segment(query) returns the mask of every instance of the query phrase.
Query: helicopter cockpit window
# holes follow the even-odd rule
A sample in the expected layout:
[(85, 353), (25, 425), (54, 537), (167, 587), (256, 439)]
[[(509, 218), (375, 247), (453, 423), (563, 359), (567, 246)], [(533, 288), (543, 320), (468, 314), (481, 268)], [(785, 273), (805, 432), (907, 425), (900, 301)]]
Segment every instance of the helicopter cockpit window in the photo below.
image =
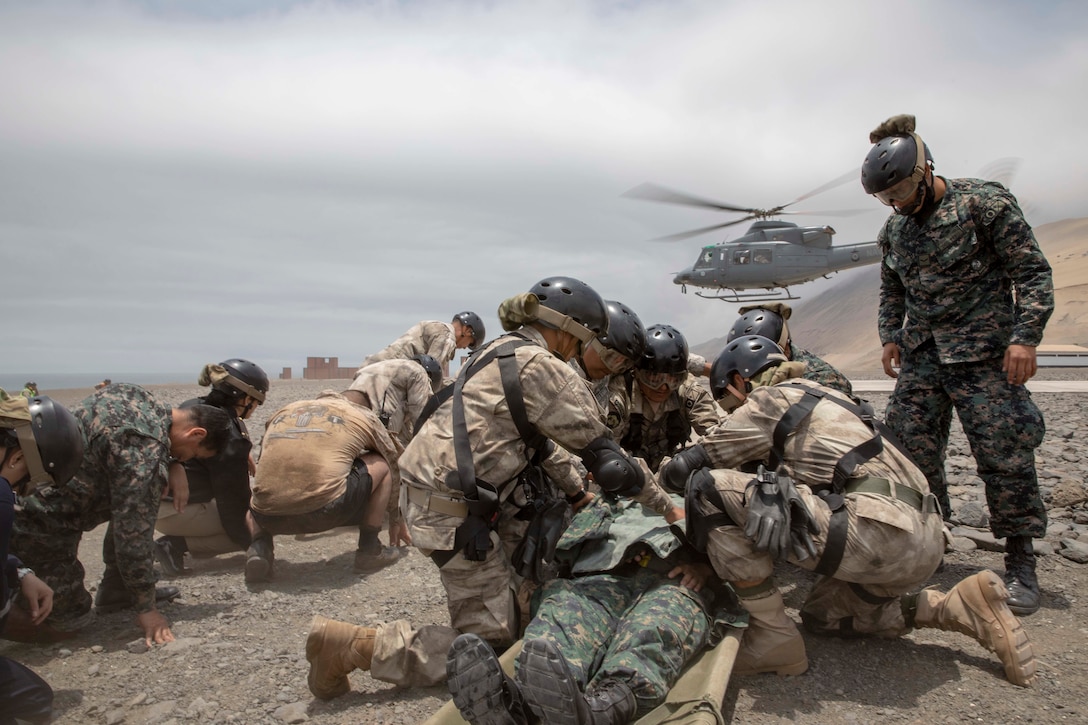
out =
[(753, 260), (755, 264), (770, 264), (772, 260), (772, 252), (768, 249), (763, 249), (754, 251)]
[(751, 254), (750, 250), (739, 250), (734, 253), (733, 263), (737, 265), (746, 265), (750, 263), (751, 259)]

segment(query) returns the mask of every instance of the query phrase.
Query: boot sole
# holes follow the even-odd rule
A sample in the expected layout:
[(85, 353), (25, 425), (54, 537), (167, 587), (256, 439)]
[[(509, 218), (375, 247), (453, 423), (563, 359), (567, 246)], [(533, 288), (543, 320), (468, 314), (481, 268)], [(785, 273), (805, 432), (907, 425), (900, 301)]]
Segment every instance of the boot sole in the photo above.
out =
[(1036, 662), (1032, 646), (1022, 625), (1007, 604), (1009, 593), (1007, 587), (998, 575), (990, 571), (984, 571), (977, 576), (976, 581), (982, 596), (989, 605), (995, 617), (995, 621), (990, 625), (990, 637), (995, 642), (1004, 641), (1008, 643), (1009, 651), (1009, 662), (1003, 662), (1006, 676), (1009, 681), (1017, 685), (1027, 687), (1034, 681), (1036, 674)]
[(271, 563), (260, 557), (251, 557), (247, 559), (245, 566), (245, 583), (261, 583), (269, 581), (271, 573), (272, 567)]
[(456, 639), (448, 652), (446, 666), (448, 688), (454, 703), (465, 720), (472, 725), (522, 725), (525, 721), (516, 719), (508, 712), (504, 690), (505, 676), (492, 648), (478, 636), (471, 634), (463, 634)]
[(316, 697), (323, 700), (330, 700), (343, 695), (350, 691), (350, 682), (346, 675), (332, 690), (321, 690), (316, 683), (315, 661), (323, 648), (328, 624), (331, 620), (320, 615), (315, 615), (312, 619), (309, 633), (307, 638), (305, 651), (307, 660), (310, 664), (307, 680), (308, 686), (312, 694)]
[(518, 681), (523, 695), (532, 712), (546, 725), (582, 725), (584, 719), (578, 716), (577, 702), (584, 700), (584, 696), (561, 653), (550, 641), (538, 639), (527, 640), (518, 658)]

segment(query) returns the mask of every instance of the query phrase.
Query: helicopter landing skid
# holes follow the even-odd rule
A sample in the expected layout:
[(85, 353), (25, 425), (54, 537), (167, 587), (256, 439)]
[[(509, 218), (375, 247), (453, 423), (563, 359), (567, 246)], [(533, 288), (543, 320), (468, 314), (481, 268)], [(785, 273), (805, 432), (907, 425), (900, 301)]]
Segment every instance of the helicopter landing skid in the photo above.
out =
[(705, 299), (713, 299), (737, 303), (783, 300), (797, 300), (801, 298), (797, 296), (793, 296), (787, 288), (781, 288), (777, 293), (763, 292), (747, 292), (743, 293), (735, 290), (730, 290), (729, 293), (712, 295), (702, 293), (697, 291), (695, 295)]

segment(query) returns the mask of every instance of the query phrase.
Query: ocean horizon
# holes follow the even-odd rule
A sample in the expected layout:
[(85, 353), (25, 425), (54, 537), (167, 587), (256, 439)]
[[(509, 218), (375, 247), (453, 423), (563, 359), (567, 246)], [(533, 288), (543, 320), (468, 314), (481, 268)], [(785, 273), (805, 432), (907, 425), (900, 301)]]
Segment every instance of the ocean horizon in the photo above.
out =
[(142, 385), (173, 384), (196, 384), (196, 375), (190, 372), (112, 372), (110, 373), (0, 373), (0, 387), (10, 393), (18, 394), (28, 381), (36, 382), (40, 392), (44, 394), (51, 390), (90, 388), (107, 378), (116, 383), (124, 382)]

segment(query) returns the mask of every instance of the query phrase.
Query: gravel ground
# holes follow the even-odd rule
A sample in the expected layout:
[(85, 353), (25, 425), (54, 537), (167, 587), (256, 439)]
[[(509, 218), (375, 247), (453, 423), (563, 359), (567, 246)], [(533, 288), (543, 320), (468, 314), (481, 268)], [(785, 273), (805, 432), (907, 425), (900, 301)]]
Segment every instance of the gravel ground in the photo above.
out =
[[(245, 586), (242, 553), (192, 561), (193, 574), (174, 581), (184, 596), (164, 608), (178, 641), (143, 652), (132, 643), (140, 637), (131, 612), (103, 615), (78, 638), (59, 646), (37, 647), (0, 641), (0, 653), (28, 664), (55, 687), (58, 723), (420, 723), (445, 701), (444, 688), (405, 690), (354, 673), (352, 693), (328, 703), (314, 700), (307, 689), (304, 640), (314, 612), (360, 623), (409, 618), (418, 624), (448, 623), (443, 591), (432, 563), (414, 550), (393, 568), (363, 578), (351, 571), (355, 532), (342, 528), (328, 534), (277, 538), (277, 577), (271, 584)], [(1081, 694), (1088, 689), (1088, 569), (1073, 560), (1088, 543), (1088, 496), (1084, 483), (1088, 466), (1080, 445), (1088, 431), (1082, 394), (1037, 394), (1050, 429), (1038, 455), (1039, 474), (1051, 509), (1051, 527), (1038, 568), (1044, 594), (1042, 610), (1024, 621), (1038, 658), (1039, 678), (1026, 690), (1006, 683), (997, 659), (965, 635), (922, 629), (896, 641), (807, 639), (811, 668), (804, 676), (782, 680), (773, 676), (733, 679), (724, 704), (728, 720), (735, 723), (835, 723), (1088, 722), (1088, 707)], [(930, 583), (944, 589), (981, 568), (1002, 569), (1002, 557), (985, 538), (963, 528), (956, 548)], [(976, 525), (983, 491), (961, 431), (954, 425), (948, 469), (958, 516)], [(324, 387), (345, 388), (344, 381), (275, 381), (268, 402), (256, 414), (250, 429), (258, 438), (268, 415), (287, 402), (313, 396)], [(100, 576), (103, 526), (85, 535), (81, 554), (92, 589)], [(811, 577), (786, 566), (777, 573), (795, 617)], [(195, 385), (151, 386), (164, 401), (176, 403), (202, 392)], [(1040, 378), (1084, 380), (1088, 371), (1046, 370)], [(73, 403), (88, 391), (52, 391), (64, 403)], [(887, 396), (867, 395), (880, 411)]]

